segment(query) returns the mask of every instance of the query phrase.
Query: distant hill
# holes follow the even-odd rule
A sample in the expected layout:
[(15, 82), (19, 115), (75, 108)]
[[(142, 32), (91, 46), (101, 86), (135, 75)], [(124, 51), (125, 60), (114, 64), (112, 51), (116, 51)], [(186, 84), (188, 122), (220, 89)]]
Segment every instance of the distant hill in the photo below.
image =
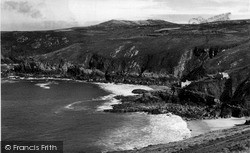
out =
[(128, 26), (147, 26), (164, 25), (177, 25), (177, 24), (169, 22), (162, 20), (152, 20), (148, 19), (150, 20), (139, 20), (135, 21), (123, 20), (112, 20), (98, 24), (97, 26), (110, 27)]

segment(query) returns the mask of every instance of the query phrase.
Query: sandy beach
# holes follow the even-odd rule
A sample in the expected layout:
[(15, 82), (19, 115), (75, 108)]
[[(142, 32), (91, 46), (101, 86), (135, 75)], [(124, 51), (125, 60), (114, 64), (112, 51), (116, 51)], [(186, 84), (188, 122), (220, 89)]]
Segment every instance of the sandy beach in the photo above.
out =
[(193, 120), (191, 121), (187, 121), (187, 125), (189, 130), (191, 131), (191, 135), (192, 137), (197, 136), (201, 134), (207, 133), (207, 132), (211, 131), (211, 130), (207, 123), (201, 120)]
[(188, 128), (190, 129), (192, 137), (212, 131), (219, 130), (228, 129), (234, 127), (234, 126), (244, 124), (247, 119), (249, 120), (250, 119), (249, 117), (245, 117), (239, 118), (232, 117), (230, 118), (223, 118), (213, 119), (201, 120), (197, 120), (187, 121)]

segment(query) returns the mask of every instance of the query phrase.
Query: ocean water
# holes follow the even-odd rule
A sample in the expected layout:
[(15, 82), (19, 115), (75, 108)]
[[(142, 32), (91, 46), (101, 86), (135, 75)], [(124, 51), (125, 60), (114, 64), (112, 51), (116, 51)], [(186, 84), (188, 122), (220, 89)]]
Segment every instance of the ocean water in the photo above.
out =
[(122, 114), (106, 113), (102, 111), (111, 108), (113, 104), (120, 102), (112, 97), (119, 94), (124, 95), (132, 95), (131, 90), (139, 88), (149, 90), (152, 88), (141, 86), (120, 84), (116, 85), (112, 84), (94, 83), (94, 84), (78, 81), (45, 79), (43, 80), (29, 79), (31, 80), (2, 80), (1, 85), (1, 96), (2, 126), (2, 140), (51, 141), (64, 141), (64, 152), (69, 153), (89, 153), (102, 152), (140, 148), (153, 144), (158, 144), (181, 140), (190, 136), (190, 132), (187, 127), (187, 125), (179, 116), (173, 115), (148, 115), (144, 113), (132, 113)]

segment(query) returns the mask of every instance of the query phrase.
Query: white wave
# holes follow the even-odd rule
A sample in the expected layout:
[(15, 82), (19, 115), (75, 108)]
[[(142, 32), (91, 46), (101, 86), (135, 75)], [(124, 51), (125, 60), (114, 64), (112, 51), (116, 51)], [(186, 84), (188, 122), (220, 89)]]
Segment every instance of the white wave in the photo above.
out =
[(21, 79), (30, 80), (56, 80), (67, 81), (71, 81), (72, 79), (65, 78), (61, 78), (47, 77), (37, 77), (39, 78), (33, 77), (26, 77), (28, 78), (23, 78)]
[(18, 81), (8, 80), (1, 80), (1, 83), (16, 83)]
[(112, 151), (124, 150), (137, 149), (151, 145), (162, 144), (185, 139), (191, 137), (191, 131), (187, 128), (187, 124), (181, 117), (174, 115), (169, 116), (164, 114), (158, 115), (153, 115), (141, 114), (135, 113), (137, 114), (130, 115), (130, 121), (126, 121), (123, 126), (118, 128), (111, 131), (106, 132), (103, 138), (96, 143), (104, 148), (103, 152)]
[(153, 89), (147, 86), (140, 85), (124, 84), (105, 83), (104, 83), (94, 83), (100, 86), (103, 89), (112, 93), (112, 94), (102, 97), (100, 98), (103, 100), (108, 101), (102, 104), (102, 105), (97, 107), (97, 111), (104, 111), (102, 110), (112, 109), (112, 105), (116, 104), (120, 104), (120, 101), (114, 98), (117, 95), (129, 96), (130, 95), (137, 95), (131, 92), (135, 89), (153, 90)]
[(50, 86), (48, 85), (54, 84), (58, 84), (58, 83), (54, 81), (50, 81), (50, 82), (43, 83), (39, 83), (35, 84), (35, 85), (45, 89), (50, 89)]
[(118, 104), (122, 103), (120, 101), (114, 98), (115, 94), (112, 94), (105, 96), (100, 99), (107, 101), (106, 102), (102, 104), (103, 105), (97, 107), (97, 111), (99, 111), (108, 110), (113, 108), (112, 105)]
[(9, 80), (10, 79), (18, 80), (16, 79), (24, 80), (55, 80), (68, 81), (72, 81), (73, 79), (66, 78), (62, 78), (50, 77), (26, 77), (12, 76), (8, 76)]
[(75, 102), (74, 102), (64, 107), (66, 109), (75, 111), (88, 110), (88, 108), (82, 104), (86, 101), (77, 101)]
[(116, 95), (124, 95), (122, 96), (136, 95), (131, 92), (135, 89), (154, 90), (153, 89), (147, 86), (141, 85), (126, 84), (122, 84), (106, 83), (94, 83), (98, 85), (103, 89), (106, 90)]
[(76, 82), (82, 83), (86, 83), (88, 81), (84, 80), (73, 80)]
[(47, 85), (50, 85), (50, 83), (36, 83), (38, 84), (34, 84), (42, 88), (46, 89), (50, 89), (51, 88)]

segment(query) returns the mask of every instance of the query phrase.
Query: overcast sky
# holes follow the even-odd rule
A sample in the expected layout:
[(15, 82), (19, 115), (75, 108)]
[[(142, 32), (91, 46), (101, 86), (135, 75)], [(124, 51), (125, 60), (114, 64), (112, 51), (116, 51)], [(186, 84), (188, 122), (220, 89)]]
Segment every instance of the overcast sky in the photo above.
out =
[(242, 19), (246, 18), (250, 19), (250, 0), (1, 0), (1, 30), (34, 30), (53, 29), (78, 26), (86, 26), (91, 25), (112, 19), (136, 20), (151, 19), (161, 19), (179, 23), (187, 23), (190, 18), (201, 16), (206, 18), (223, 13), (232, 12), (231, 19)]

